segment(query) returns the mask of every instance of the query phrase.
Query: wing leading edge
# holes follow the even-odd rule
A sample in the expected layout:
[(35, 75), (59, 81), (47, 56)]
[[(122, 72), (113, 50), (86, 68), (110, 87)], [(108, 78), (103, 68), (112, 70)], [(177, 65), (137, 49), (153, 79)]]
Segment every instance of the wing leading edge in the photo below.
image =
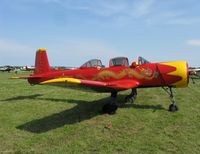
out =
[(81, 84), (83, 85), (97, 87), (97, 88), (106, 87), (115, 89), (119, 89), (119, 90), (135, 88), (139, 86), (139, 82), (134, 80), (128, 79), (119, 80), (115, 81), (107, 82), (98, 81), (86, 80), (71, 78), (55, 78), (57, 79), (53, 79), (42, 82), (39, 84), (63, 84), (61, 85), (66, 84)]

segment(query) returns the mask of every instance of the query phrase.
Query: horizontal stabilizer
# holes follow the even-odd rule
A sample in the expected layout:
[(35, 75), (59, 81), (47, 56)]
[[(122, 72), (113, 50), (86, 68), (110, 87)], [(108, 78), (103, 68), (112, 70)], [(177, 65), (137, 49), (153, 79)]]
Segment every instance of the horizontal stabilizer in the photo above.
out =
[(42, 78), (42, 76), (39, 76), (36, 75), (32, 76), (24, 76), (14, 77), (9, 78), (11, 79), (25, 79), (38, 78)]

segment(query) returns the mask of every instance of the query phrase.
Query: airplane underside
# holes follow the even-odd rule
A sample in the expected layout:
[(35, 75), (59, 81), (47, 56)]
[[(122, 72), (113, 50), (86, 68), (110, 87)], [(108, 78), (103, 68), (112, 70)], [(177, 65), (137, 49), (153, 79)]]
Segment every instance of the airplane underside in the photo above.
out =
[[(110, 102), (104, 105), (102, 110), (103, 110), (104, 113), (113, 114), (115, 113), (119, 105), (118, 104), (116, 100), (117, 98), (117, 91), (113, 91), (115, 92), (111, 92), (111, 98)], [(174, 112), (178, 110), (178, 108), (175, 101), (172, 89), (172, 87), (162, 87), (167, 93), (169, 95), (171, 103), (169, 106), (169, 109), (167, 109), (171, 112)], [(137, 97), (137, 89), (135, 88), (133, 88), (130, 94), (125, 97), (124, 103), (120, 103), (123, 105), (127, 103), (134, 103)]]
[[(135, 101), (137, 97), (137, 88), (148, 88), (148, 87), (142, 87), (133, 88), (131, 89), (131, 93), (125, 97), (124, 102), (117, 103), (117, 96), (118, 92), (122, 91), (124, 90), (122, 89), (119, 89), (119, 90), (107, 87), (103, 87), (89, 86), (82, 85), (80, 84), (76, 85), (69, 83), (57, 83), (55, 84), (51, 84), (51, 86), (57, 86), (61, 87), (66, 88), (66, 87), (71, 89), (90, 92), (111, 93), (111, 97), (109, 102), (103, 106), (102, 111), (105, 113), (110, 114), (114, 114), (118, 108), (118, 107), (123, 105), (127, 103), (129, 103), (133, 104)], [(169, 111), (174, 112), (178, 110), (178, 108), (175, 101), (172, 89), (174, 87), (162, 87), (167, 93), (169, 95), (171, 103), (169, 106)], [(150, 88), (154, 87), (153, 86), (149, 86), (149, 89)], [(128, 89), (124, 89), (125, 90), (129, 90)]]

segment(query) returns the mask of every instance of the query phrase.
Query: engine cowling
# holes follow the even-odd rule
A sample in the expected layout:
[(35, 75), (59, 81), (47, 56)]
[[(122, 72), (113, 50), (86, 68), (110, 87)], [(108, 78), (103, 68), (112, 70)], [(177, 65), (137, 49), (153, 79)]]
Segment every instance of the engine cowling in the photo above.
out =
[(163, 79), (167, 82), (173, 77), (175, 79), (173, 83), (172, 82), (170, 86), (176, 87), (179, 88), (187, 87), (189, 82), (189, 78), (188, 63), (185, 61), (173, 61), (175, 62), (171, 62), (159, 63), (164, 66), (169, 66), (167, 67), (172, 68), (174, 69), (169, 71), (167, 70), (162, 69), (162, 71), (164, 70), (164, 72), (162, 72), (163, 77)]

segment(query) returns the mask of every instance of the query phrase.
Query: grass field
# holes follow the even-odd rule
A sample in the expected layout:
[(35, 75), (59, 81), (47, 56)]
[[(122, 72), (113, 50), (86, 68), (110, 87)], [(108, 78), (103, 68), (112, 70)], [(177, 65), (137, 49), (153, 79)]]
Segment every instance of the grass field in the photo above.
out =
[[(186, 153), (184, 154), (200, 153), (200, 81), (194, 85), (190, 84), (188, 88), (175, 90), (176, 101), (179, 108), (178, 112), (172, 113), (167, 111), (170, 103), (168, 96), (161, 88), (145, 89), (139, 89), (136, 104), (132, 105), (127, 105), (118, 109), (116, 115), (107, 115), (101, 113), (101, 108), (109, 99), (109, 94), (92, 93), (73, 90), (67, 88), (63, 88), (46, 86), (31, 86), (24, 80), (10, 80), (9, 77), (14, 76), (12, 73), (0, 73), (0, 153), (79, 153), (168, 153), (179, 154)], [(118, 100), (120, 103), (129, 92), (128, 91), (120, 93)], [(104, 127), (112, 123), (111, 130)]]

